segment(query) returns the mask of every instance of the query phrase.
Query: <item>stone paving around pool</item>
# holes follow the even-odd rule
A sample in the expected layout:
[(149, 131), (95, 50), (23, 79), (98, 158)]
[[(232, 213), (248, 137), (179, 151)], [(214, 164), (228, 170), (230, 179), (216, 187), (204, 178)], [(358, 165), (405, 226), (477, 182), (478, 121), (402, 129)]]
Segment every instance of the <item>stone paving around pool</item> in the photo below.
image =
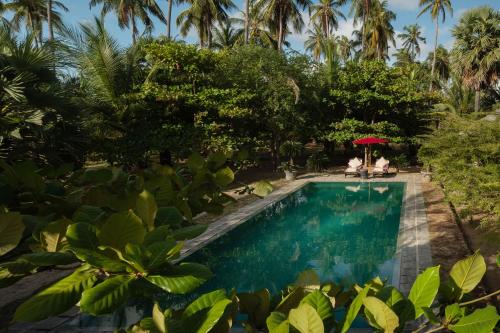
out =
[[(401, 173), (393, 176), (372, 178), (367, 180), (356, 177), (350, 177), (346, 178), (342, 175), (324, 174), (304, 175), (278, 189), (265, 198), (253, 202), (243, 207), (237, 211), (224, 216), (210, 224), (206, 232), (194, 239), (186, 241), (179, 260), (181, 260), (249, 219), (263, 210), (270, 205), (280, 200), (311, 182), (405, 182), (406, 186), (398, 236), (396, 257), (399, 262), (395, 267), (394, 277), (391, 284), (398, 287), (404, 294), (408, 294), (412, 284), (418, 274), (426, 268), (432, 265), (431, 250), (427, 225), (426, 213), (422, 191), (422, 175), (415, 173)], [(37, 323), (16, 324), (1, 332), (112, 332), (114, 328), (105, 327), (77, 328), (63, 330), (57, 329), (78, 315), (78, 309), (76, 307), (63, 314)], [(359, 329), (352, 332), (370, 332), (371, 330)]]

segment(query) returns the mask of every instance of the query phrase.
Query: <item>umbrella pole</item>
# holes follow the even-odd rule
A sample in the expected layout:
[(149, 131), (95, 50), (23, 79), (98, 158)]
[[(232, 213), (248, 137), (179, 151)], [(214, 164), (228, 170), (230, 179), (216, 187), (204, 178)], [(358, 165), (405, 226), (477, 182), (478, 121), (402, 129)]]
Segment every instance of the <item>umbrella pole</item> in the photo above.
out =
[(364, 153), (365, 153), (364, 159), (364, 163), (366, 168), (368, 167), (368, 145), (365, 145)]

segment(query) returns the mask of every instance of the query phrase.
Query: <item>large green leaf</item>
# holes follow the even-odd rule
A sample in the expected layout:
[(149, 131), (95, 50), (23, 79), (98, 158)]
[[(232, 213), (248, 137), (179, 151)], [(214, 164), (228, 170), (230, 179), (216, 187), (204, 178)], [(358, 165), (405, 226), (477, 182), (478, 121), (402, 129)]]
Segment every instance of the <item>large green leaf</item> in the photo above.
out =
[(25, 227), (22, 221), (22, 215), (16, 212), (9, 212), (7, 213), (0, 213), (0, 256), (1, 256), (12, 250), (17, 246), (21, 239), (24, 231)]
[(487, 307), (480, 309), (475, 310), (472, 314), (461, 318), (456, 324), (450, 325), (447, 327), (454, 332), (459, 333), (488, 333), (492, 332), (496, 325), (500, 317), (497, 313), (495, 307), (488, 305)]
[(379, 327), (381, 327), (386, 333), (390, 333), (394, 332), (399, 325), (399, 320), (397, 315), (382, 301), (376, 297), (368, 296), (363, 299), (363, 304), (368, 311), (373, 315), (373, 318)]
[(99, 249), (95, 248), (95, 250), (80, 248), (75, 248), (73, 250), (77, 258), (84, 262), (89, 264), (94, 267), (102, 269), (107, 272), (124, 272), (128, 266), (125, 263), (107, 256)]
[(288, 333), (289, 331), (289, 323), (286, 315), (280, 312), (272, 312), (269, 316), (266, 321), (267, 326), (269, 330), (269, 333)]
[(261, 180), (252, 185), (253, 189), (252, 193), (260, 197), (265, 197), (271, 193), (272, 193), (274, 189), (273, 185), (269, 182), (264, 180)]
[(158, 303), (155, 303), (152, 313), (152, 317), (154, 325), (154, 328), (160, 333), (168, 333), (167, 328), (166, 320), (165, 316), (163, 312), (159, 306)]
[(314, 291), (302, 299), (301, 304), (305, 303), (311, 305), (317, 312), (320, 316), (322, 320), (324, 320), (332, 316), (333, 316), (333, 307), (331, 302), (329, 298), (320, 291)]
[(107, 245), (117, 249), (123, 251), (127, 243), (141, 244), (144, 241), (145, 229), (142, 224), (141, 219), (134, 214), (132, 210), (122, 212), (113, 214), (112, 214), (103, 225), (98, 236), (101, 245)]
[(74, 223), (69, 226), (66, 233), (66, 238), (70, 246), (76, 248), (96, 249), (100, 245), (97, 236), (97, 229), (94, 225), (87, 223)]
[(289, 321), (292, 326), (296, 328), (299, 332), (304, 333), (324, 333), (324, 326), (322, 321), (319, 315), (313, 307), (308, 304), (302, 304), (296, 309), (292, 309), (289, 314)]
[(186, 319), (191, 316), (195, 313), (204, 309), (209, 308), (213, 306), (218, 302), (225, 299), (228, 299), (224, 290), (220, 289), (221, 290), (216, 290), (202, 295), (195, 300), (186, 307), (182, 315), (182, 319)]
[(309, 289), (319, 289), (320, 287), (320, 279), (317, 273), (312, 269), (309, 269), (304, 271), (300, 272), (295, 282), (294, 283), (295, 286), (298, 286), (303, 287)]
[(420, 274), (418, 276), (411, 288), (408, 299), (411, 301), (414, 306), (415, 310), (415, 315), (414, 319), (419, 318), (424, 312), (421, 307), (430, 307), (436, 296), (439, 288), (440, 283), (439, 272), (439, 266), (434, 267), (430, 267)]
[(194, 263), (182, 263), (178, 266), (174, 266), (168, 274), (160, 275), (150, 275), (146, 277), (147, 280), (155, 285), (168, 292), (179, 294), (184, 294), (192, 291), (198, 287), (211, 277), (213, 275), (206, 266)]
[(191, 317), (193, 318), (189, 318), (185, 321), (189, 324), (186, 326), (190, 328), (186, 332), (207, 333), (211, 331), (214, 327), (224, 316), (226, 309), (233, 302), (228, 299), (224, 299), (219, 301), (207, 310), (209, 311), (203, 311), (195, 314)]
[(77, 262), (77, 258), (71, 253), (65, 252), (37, 252), (35, 253), (31, 253), (22, 255), (18, 260), (24, 260), (36, 266), (46, 266), (61, 265), (65, 265)]
[(195, 152), (189, 156), (187, 163), (188, 168), (193, 172), (195, 172), (204, 167), (205, 165), (205, 161), (203, 157), (198, 153)]
[(83, 291), (93, 285), (97, 279), (95, 270), (89, 270), (87, 267), (78, 269), (70, 275), (66, 277), (39, 293), (29, 299), (18, 307), (14, 316), (14, 321), (38, 321), (64, 312), (69, 309), (77, 303)]
[(363, 305), (363, 301), (364, 299), (367, 295), (370, 288), (369, 286), (366, 286), (359, 292), (353, 300), (347, 312), (341, 331), (341, 333), (344, 333), (348, 331), (352, 323), (357, 316), (362, 305)]
[(180, 212), (176, 207), (168, 206), (170, 207), (162, 207), (158, 208), (158, 209), (156, 217), (156, 224), (157, 226), (166, 225), (176, 227), (174, 226), (179, 226), (182, 224), (183, 220), (182, 214)]
[(456, 303), (446, 306), (445, 311), (445, 316), (446, 322), (450, 323), (454, 323), (455, 322), (459, 319), (464, 316), (465, 312), (465, 308), (461, 308), (458, 303)]
[(461, 260), (454, 264), (450, 272), (450, 276), (453, 280), (458, 288), (460, 288), (463, 294), (472, 291), (478, 284), (480, 282), (486, 271), (486, 266), (485, 261), (482, 255), (477, 250), (473, 255), (463, 260)]
[(198, 225), (194, 225), (178, 229), (172, 232), (172, 236), (177, 240), (183, 240), (192, 239), (200, 235), (207, 230), (208, 226), (209, 225), (203, 224), (196, 224)]
[(136, 213), (142, 220), (148, 228), (150, 230), (154, 229), (155, 221), (156, 216), (158, 208), (154, 197), (151, 193), (145, 190), (138, 195), (136, 203)]
[(105, 214), (103, 210), (99, 207), (87, 205), (81, 205), (73, 215), (72, 220), (75, 223), (81, 223), (98, 224), (98, 223), (101, 218)]
[(116, 309), (126, 301), (130, 293), (131, 284), (135, 281), (135, 277), (131, 276), (119, 275), (107, 279), (103, 282), (92, 288), (84, 291), (80, 303), (81, 311), (95, 315), (99, 315), (113, 312)]
[(307, 295), (307, 293), (303, 287), (296, 287), (285, 297), (284, 297), (276, 307), (275, 310), (283, 313), (288, 314), (291, 309), (297, 307), (300, 303), (303, 298)]
[(207, 159), (207, 162), (209, 167), (211, 171), (214, 171), (219, 168), (223, 166), (226, 162), (228, 158), (228, 157), (225, 153), (221, 152), (217, 152), (210, 154)]
[(219, 186), (224, 187), (228, 186), (230, 184), (234, 181), (234, 174), (232, 170), (228, 167), (224, 167), (226, 168), (219, 169), (215, 174), (215, 181)]
[(48, 224), (44, 227), (40, 234), (40, 238), (42, 243), (42, 247), (48, 252), (56, 252), (61, 250), (66, 244), (66, 236), (65, 238), (67, 228), (71, 221), (67, 219), (63, 218)]

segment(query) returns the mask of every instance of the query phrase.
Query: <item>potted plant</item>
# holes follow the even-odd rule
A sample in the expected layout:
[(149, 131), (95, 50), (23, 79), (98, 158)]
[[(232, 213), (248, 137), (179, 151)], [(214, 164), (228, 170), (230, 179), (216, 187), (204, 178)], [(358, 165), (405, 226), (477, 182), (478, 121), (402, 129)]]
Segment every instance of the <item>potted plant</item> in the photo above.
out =
[(285, 179), (291, 181), (295, 180), (297, 175), (297, 169), (295, 165), (294, 165), (289, 162), (284, 162), (280, 165), (279, 169), (284, 171), (285, 175)]
[(399, 172), (400, 168), (405, 167), (406, 167), (409, 165), (408, 160), (405, 154), (401, 154), (399, 155), (393, 156), (391, 159), (391, 164), (396, 168), (396, 172)]
[(300, 155), (302, 151), (303, 147), (302, 143), (295, 141), (288, 140), (283, 143), (280, 147), (280, 154), (283, 156), (288, 157), (288, 162), (285, 162), (280, 165), (280, 169), (282, 169), (285, 173), (285, 180), (295, 180), (297, 172), (297, 168), (294, 163), (294, 158)]

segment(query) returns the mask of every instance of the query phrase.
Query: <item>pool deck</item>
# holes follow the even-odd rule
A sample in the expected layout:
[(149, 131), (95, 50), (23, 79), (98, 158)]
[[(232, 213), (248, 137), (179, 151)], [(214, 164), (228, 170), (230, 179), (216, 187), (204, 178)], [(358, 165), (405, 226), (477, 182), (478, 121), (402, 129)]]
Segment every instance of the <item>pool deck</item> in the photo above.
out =
[[(194, 239), (186, 241), (179, 260), (183, 259), (234, 228), (243, 223), (269, 206), (301, 188), (310, 182), (405, 182), (406, 186), (397, 243), (397, 259), (400, 264), (395, 266), (394, 277), (391, 284), (398, 287), (404, 294), (408, 294), (412, 284), (418, 274), (426, 268), (432, 265), (431, 252), (424, 201), (421, 188), (422, 176), (416, 173), (401, 173), (393, 176), (364, 179), (335, 174), (308, 174), (286, 184), (262, 199), (252, 202), (235, 212), (224, 216), (210, 224), (206, 232)], [(112, 332), (112, 328), (95, 329), (95, 327), (84, 329), (60, 330), (60, 327), (78, 315), (78, 308), (76, 306), (64, 314), (36, 323), (21, 323), (11, 326), (5, 330), (0, 328), (0, 332)], [(372, 330), (356, 329), (351, 332), (369, 332)]]
[(424, 201), (421, 188), (422, 175), (414, 173), (402, 174), (389, 177), (380, 177), (365, 179), (357, 177), (344, 177), (344, 175), (318, 174), (301, 176), (296, 180), (290, 182), (264, 198), (253, 202), (241, 208), (236, 212), (229, 214), (210, 224), (206, 232), (196, 238), (186, 241), (180, 257), (179, 261), (218, 238), (222, 235), (235, 228), (274, 203), (284, 198), (309, 183), (320, 182), (405, 182), (406, 186), (399, 230), (396, 255), (399, 263), (395, 265), (395, 270), (391, 284), (397, 287), (403, 293), (407, 295), (417, 275), (426, 268), (432, 265), (431, 250)]

